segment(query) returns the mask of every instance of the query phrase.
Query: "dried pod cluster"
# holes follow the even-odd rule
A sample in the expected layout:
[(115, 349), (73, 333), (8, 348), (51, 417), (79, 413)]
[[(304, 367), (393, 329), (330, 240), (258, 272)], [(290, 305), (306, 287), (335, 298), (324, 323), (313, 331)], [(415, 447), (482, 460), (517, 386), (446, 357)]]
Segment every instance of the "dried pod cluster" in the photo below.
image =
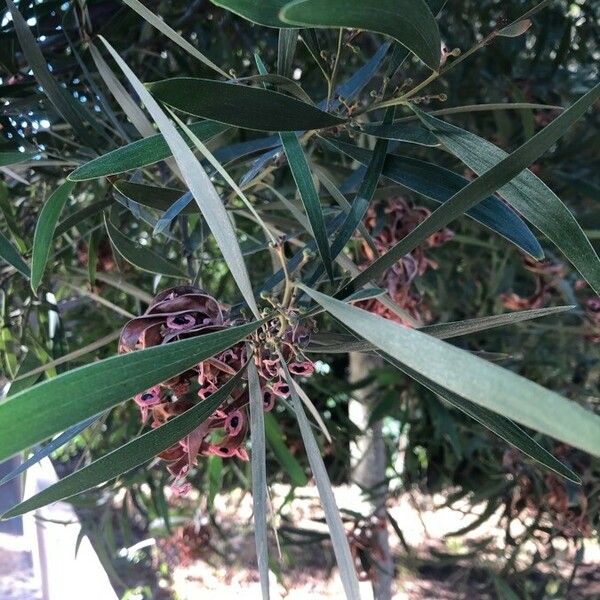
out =
[[(452, 239), (454, 234), (451, 230), (444, 228), (427, 239), (425, 243), (406, 255), (386, 271), (382, 283), (391, 298), (413, 318), (422, 321), (427, 321), (432, 318), (422, 304), (422, 298), (413, 285), (416, 278), (423, 275), (429, 268), (437, 269), (437, 264), (427, 256), (427, 250), (440, 246)], [(401, 198), (393, 198), (371, 205), (363, 222), (371, 235), (379, 253), (384, 254), (431, 214), (427, 208), (412, 205)], [(364, 309), (377, 314), (387, 319), (410, 325), (402, 320), (400, 316), (382, 304), (376, 299), (371, 299), (358, 304)], [(361, 244), (361, 253), (364, 259), (358, 266), (364, 269), (377, 258), (373, 250), (364, 240)]]
[[(190, 286), (180, 286), (160, 292), (153, 300), (144, 314), (128, 322), (121, 333), (119, 348), (120, 354), (218, 331), (241, 323), (232, 317), (229, 309), (203, 290)], [(248, 460), (245, 443), (248, 426), (248, 391), (242, 386), (233, 391), (230, 396), (212, 415), (190, 434), (158, 455), (166, 462), (174, 480), (172, 488), (178, 493), (185, 493), (191, 486), (185, 479), (191, 467), (197, 464), (197, 456), (217, 455), (224, 458), (237, 457)], [(142, 421), (155, 428), (209, 397), (244, 367), (247, 360), (246, 345), (242, 342), (202, 362), (185, 372), (137, 395), (134, 400), (140, 409)], [(282, 377), (279, 357), (275, 348), (264, 344), (256, 350), (255, 357), (263, 396), (264, 410), (270, 412), (278, 398), (286, 398), (289, 394), (289, 387)], [(278, 346), (291, 374), (306, 377), (314, 372), (314, 364), (303, 355), (302, 349), (310, 340), (310, 330), (300, 324), (286, 328), (279, 337)], [(266, 333), (278, 334), (280, 320), (265, 325)]]

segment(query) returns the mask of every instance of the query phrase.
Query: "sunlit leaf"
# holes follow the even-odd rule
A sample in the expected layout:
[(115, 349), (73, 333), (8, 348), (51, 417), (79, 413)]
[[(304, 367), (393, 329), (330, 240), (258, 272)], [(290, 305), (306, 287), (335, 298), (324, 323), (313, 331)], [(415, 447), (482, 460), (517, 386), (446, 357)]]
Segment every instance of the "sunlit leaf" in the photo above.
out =
[(259, 321), (221, 331), (113, 357), (63, 373), (52, 379), (38, 384), (17, 394), (0, 405), (0, 461), (94, 415), (98, 414), (135, 395), (182, 372), (239, 342), (258, 328)]
[(190, 409), (159, 427), (151, 430), (79, 470), (72, 473), (46, 489), (12, 508), (1, 516), (2, 519), (12, 518), (46, 505), (78, 494), (95, 486), (108, 481), (150, 460), (189, 434), (211, 415), (228, 396), (235, 386), (241, 382), (242, 370), (216, 392)]
[(301, 286), (303, 290), (346, 326), (406, 367), (445, 389), (480, 406), (600, 457), (600, 417), (577, 404), (514, 373), (477, 357), (472, 354), (413, 329), (408, 328), (305, 287)]

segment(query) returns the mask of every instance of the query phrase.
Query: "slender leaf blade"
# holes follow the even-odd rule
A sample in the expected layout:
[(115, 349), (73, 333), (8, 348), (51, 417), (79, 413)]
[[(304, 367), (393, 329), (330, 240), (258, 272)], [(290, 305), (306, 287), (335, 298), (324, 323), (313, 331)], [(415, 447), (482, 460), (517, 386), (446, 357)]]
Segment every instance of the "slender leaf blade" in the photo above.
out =
[[(530, 222), (555, 244), (589, 282), (596, 291), (600, 293), (600, 259), (572, 214), (557, 196), (536, 176), (530, 170), (526, 169), (497, 191)], [(433, 117), (415, 108), (421, 120), (448, 150), (480, 176), (508, 157), (507, 153), (493, 144), (472, 133)]]
[(252, 358), (248, 367), (248, 381), (250, 418), (251, 452), (252, 492), (253, 503), (255, 543), (262, 595), (263, 599), (268, 600), (270, 596), (269, 591), (269, 579), (267, 533), (267, 508), (266, 445), (264, 419), (263, 396), (255, 363)]
[(169, 277), (184, 279), (187, 277), (183, 271), (166, 259), (149, 249), (139, 245), (126, 236), (105, 217), (105, 226), (111, 242), (117, 253), (136, 268), (152, 273), (160, 274)]
[[(111, 151), (90, 161), (79, 167), (67, 177), (73, 181), (82, 181), (105, 177), (144, 167), (166, 159), (172, 156), (171, 150), (162, 133), (154, 135), (131, 143)], [(199, 121), (188, 126), (202, 141), (208, 141), (226, 130), (228, 126), (210, 121)], [(191, 141), (185, 140), (189, 147), (193, 145)]]
[(289, 26), (278, 17), (281, 10), (289, 0), (209, 0), (214, 4), (242, 17), (254, 23), (273, 28), (288, 28)]
[(34, 234), (31, 265), (31, 289), (36, 293), (42, 279), (48, 259), (57, 223), (64, 206), (75, 186), (77, 182), (67, 180), (55, 190), (45, 203), (38, 217)]
[(182, 372), (239, 342), (258, 328), (260, 322), (256, 321), (244, 325), (205, 335), (113, 357), (68, 371), (52, 379), (33, 386), (15, 395), (0, 405), (0, 461), (94, 415), (98, 414), (135, 395)]
[(154, 27), (191, 55), (213, 70), (225, 78), (229, 78), (229, 75), (188, 42), (154, 13), (137, 0), (122, 0), (131, 8)]
[(360, 600), (359, 585), (348, 541), (321, 453), (303, 408), (302, 402), (296, 390), (293, 380), (281, 355), (280, 359), (285, 378), (289, 386), (293, 407), (298, 423), (310, 466), (313, 473), (322, 504), (343, 586), (347, 598), (353, 600)]
[(147, 432), (81, 469), (67, 476), (48, 488), (12, 508), (0, 517), (6, 519), (29, 512), (46, 505), (78, 494), (110, 480), (153, 459), (157, 454), (165, 450), (190, 433), (209, 417), (227, 397), (234, 387), (240, 383), (243, 371), (240, 371), (216, 392), (184, 413), (170, 420), (162, 426)]
[[(335, 295), (339, 297), (347, 296), (355, 286), (359, 286), (380, 275), (388, 268), (434, 233), (447, 225), (454, 219), (509, 182), (553, 145), (600, 97), (600, 83), (589, 91), (543, 129), (516, 150), (461, 190), (436, 210), (384, 255), (379, 258)], [(585, 263), (586, 275), (591, 279), (590, 283), (593, 289), (600, 292), (600, 262), (596, 259), (591, 264)]]
[(270, 449), (277, 461), (288, 475), (293, 486), (302, 487), (307, 485), (308, 481), (307, 477), (302, 466), (290, 452), (287, 446), (283, 440), (283, 434), (274, 416), (270, 413), (265, 413), (264, 418), (266, 438)]
[(342, 125), (346, 120), (321, 110), (315, 106), (279, 92), (262, 88), (198, 78), (178, 77), (146, 84), (147, 88), (154, 97), (170, 107), (180, 111), (238, 127), (262, 131), (291, 131), (310, 130)]
[(600, 457), (600, 417), (572, 402), (520, 376), (477, 357), (472, 354), (422, 333), (395, 323), (322, 294), (304, 286), (299, 286), (310, 296), (346, 326), (406, 367), (446, 389), (487, 409)]
[(0, 258), (15, 268), (21, 274), (28, 279), (30, 278), (30, 269), (26, 262), (24, 261), (19, 252), (7, 237), (0, 231)]
[(298, 188), (322, 262), (331, 280), (333, 280), (332, 258), (321, 205), (320, 201), (305, 154), (295, 133), (283, 132), (280, 135), (292, 174)]
[(98, 417), (94, 416), (82, 422), (71, 427), (59, 435), (54, 439), (35, 452), (28, 458), (0, 480), (0, 487), (26, 471), (32, 466), (51, 454), (56, 450), (66, 444), (82, 432), (96, 421)]
[[(468, 185), (469, 181), (460, 175), (431, 163), (395, 154), (388, 154), (382, 172), (385, 177), (438, 203), (444, 203), (462, 189)], [(517, 213), (495, 196), (488, 196), (464, 214), (497, 233), (534, 258), (543, 258), (544, 254), (539, 243), (531, 231)], [(370, 163), (372, 152), (328, 137), (325, 142), (365, 165)]]
[(94, 138), (86, 128), (81, 115), (82, 107), (76, 105), (74, 101), (57, 82), (52, 75), (36, 40), (21, 13), (12, 0), (6, 0), (6, 4), (11, 14), (16, 34), (24, 54), (31, 68), (36, 79), (46, 95), (66, 122), (70, 124), (77, 133), (79, 138), (93, 147), (94, 143)]
[[(101, 37), (103, 42), (136, 91), (148, 110), (152, 115), (165, 138), (181, 171), (183, 177), (194, 197), (247, 304), (257, 318), (259, 314), (246, 267), (231, 221), (215, 188), (202, 166), (167, 116), (136, 76), (107, 41)], [(187, 135), (195, 144), (194, 135), (188, 131)]]

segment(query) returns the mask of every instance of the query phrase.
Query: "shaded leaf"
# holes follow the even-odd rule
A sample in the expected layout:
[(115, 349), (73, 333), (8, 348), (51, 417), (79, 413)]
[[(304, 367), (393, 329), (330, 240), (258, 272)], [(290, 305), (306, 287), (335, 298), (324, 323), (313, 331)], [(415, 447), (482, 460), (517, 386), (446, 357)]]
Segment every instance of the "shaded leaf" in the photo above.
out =
[(25, 20), (12, 0), (6, 0), (6, 4), (10, 12), (19, 43), (37, 81), (46, 95), (66, 122), (72, 126), (80, 139), (93, 147), (94, 143), (94, 138), (86, 128), (81, 115), (84, 108), (69, 95), (66, 90), (59, 85), (50, 72), (47, 64), (36, 40)]
[(178, 267), (166, 259), (147, 248), (131, 240), (126, 236), (105, 217), (105, 226), (111, 242), (118, 254), (135, 267), (148, 272), (160, 274), (169, 277), (184, 279), (187, 278), (186, 274)]
[(286, 5), (280, 13), (280, 19), (291, 25), (306, 27), (340, 27), (374, 31), (388, 35), (410, 50), (434, 71), (439, 68), (441, 43), (440, 34), (434, 17), (424, 0), (364, 0), (352, 3), (345, 0), (328, 0), (324, 3), (320, 0), (297, 0)]
[(0, 151), (0, 167), (8, 166), (22, 162), (26, 161), (31, 160), (37, 156), (37, 153), (14, 151)]
[(332, 281), (333, 277), (332, 258), (321, 205), (320, 201), (305, 154), (295, 133), (288, 132), (280, 134), (286, 156), (306, 212), (309, 222), (323, 265)]
[(30, 275), (30, 271), (29, 267), (25, 262), (18, 251), (10, 241), (0, 230), (0, 258), (12, 266), (25, 277), (29, 279)]
[[(431, 163), (394, 154), (388, 154), (383, 169), (383, 175), (396, 183), (439, 203), (444, 203), (462, 189), (468, 185), (469, 181), (460, 175)], [(466, 215), (494, 231), (513, 243), (522, 250), (535, 258), (542, 258), (544, 254), (540, 244), (519, 215), (498, 198), (494, 196), (489, 196), (467, 211)], [(370, 151), (328, 137), (326, 142), (365, 165), (369, 163), (372, 155)]]
[(137, 0), (124, 0), (122, 1), (135, 11), (154, 27), (191, 55), (224, 77), (229, 79), (229, 75), (205, 56), (196, 48), (184, 39), (181, 36), (154, 13)]
[(15, 478), (35, 464), (69, 442), (97, 420), (99, 418), (95, 416), (71, 427), (51, 441), (35, 452), (28, 458), (0, 480), (0, 486)]
[(307, 485), (308, 481), (303, 468), (293, 455), (292, 455), (283, 439), (283, 434), (274, 416), (270, 412), (264, 414), (264, 418), (266, 437), (269, 446), (274, 456), (277, 461), (288, 475), (293, 486), (302, 487)]
[(146, 84), (147, 89), (160, 101), (180, 111), (238, 127), (263, 131), (293, 131), (319, 129), (344, 124), (346, 120), (325, 112), (314, 106), (279, 92), (262, 88), (198, 78), (178, 77)]
[(388, 124), (384, 123), (361, 123), (359, 127), (354, 128), (357, 132), (364, 133), (370, 136), (390, 140), (432, 147), (440, 145), (438, 139), (426, 129), (413, 123), (399, 122), (393, 122)]
[(202, 361), (232, 346), (256, 330), (261, 323), (255, 322), (221, 331), (113, 357), (68, 371), (19, 393), (0, 405), (0, 461), (94, 415), (98, 414), (143, 391), (183, 372)]
[[(384, 255), (376, 260), (336, 294), (343, 297), (349, 294), (355, 286), (360, 286), (377, 277), (434, 233), (447, 225), (454, 219), (509, 182), (553, 145), (600, 97), (600, 84), (598, 84), (548, 125), (516, 150), (458, 192), (449, 200), (436, 210)], [(596, 257), (591, 263), (585, 262), (586, 274), (593, 275), (591, 285), (596, 291), (600, 290), (600, 263)]]
[[(555, 244), (580, 272), (595, 290), (600, 294), (600, 259), (570, 211), (554, 193), (535, 175), (528, 169), (520, 173), (512, 180), (497, 191), (530, 222), (534, 225)], [(493, 144), (476, 135), (417, 110), (418, 115), (424, 123), (448, 150), (479, 175), (487, 172), (507, 158), (508, 154)]]
[(52, 245), (52, 241), (55, 236), (55, 231), (58, 220), (68, 198), (77, 183), (67, 180), (52, 193), (42, 208), (38, 217), (34, 234), (31, 265), (31, 288), (35, 293), (41, 282)]

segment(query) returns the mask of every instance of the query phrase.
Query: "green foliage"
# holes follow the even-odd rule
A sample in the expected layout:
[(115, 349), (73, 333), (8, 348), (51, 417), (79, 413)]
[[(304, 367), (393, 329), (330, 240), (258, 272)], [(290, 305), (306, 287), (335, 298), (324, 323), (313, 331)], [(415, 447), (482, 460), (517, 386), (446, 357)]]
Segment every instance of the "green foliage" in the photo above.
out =
[[(5, 182), (0, 189), (0, 386), (10, 382), (10, 396), (0, 404), (0, 459), (35, 447), (30, 464), (51, 453), (65, 476), (60, 482), (7, 514), (18, 514), (68, 496), (78, 507), (101, 507), (112, 521), (111, 503), (120, 493), (144, 509), (145, 534), (156, 519), (167, 529), (181, 516), (165, 504), (165, 474), (144, 464), (197, 427), (226, 396), (233, 382), (161, 427), (141, 433), (129, 398), (245, 340), (256, 349), (280, 345), (285, 325), (319, 326), (306, 351), (320, 359), (319, 373), (301, 382), (312, 400), (300, 396), (288, 372), (291, 401), (263, 414), (254, 362), (249, 366), (252, 466), (246, 473), (227, 459), (198, 460), (191, 478), (211, 511), (216, 492), (245, 486), (251, 470), (258, 561), (264, 597), (268, 597), (268, 483), (278, 481), (305, 486), (309, 466), (316, 480), (347, 597), (358, 597), (353, 561), (329, 483), (349, 480), (348, 442), (361, 434), (346, 413), (355, 389), (375, 382), (376, 405), (370, 422), (383, 420), (391, 484), (438, 492), (453, 486), (472, 503), (487, 502), (478, 524), (512, 503), (526, 472), (541, 520), (556, 510), (546, 498), (550, 484), (586, 499), (598, 473), (600, 426), (595, 379), (599, 365), (592, 344), (600, 335), (588, 304), (600, 289), (598, 195), (593, 108), (600, 96), (593, 56), (597, 10), (589, 3), (541, 2), (531, 8), (522, 2), (379, 2), (212, 0), (190, 8), (185, 2), (109, 4), (112, 16), (107, 22), (100, 2), (16, 4), (6, 0), (11, 17), (0, 29), (1, 166)], [(203, 288), (231, 307), (237, 327), (116, 357), (113, 342), (124, 319), (142, 314), (156, 292), (168, 286), (169, 279)], [(424, 218), (386, 247), (378, 236), (391, 219), (387, 210), (399, 195)], [(346, 352), (378, 352), (389, 363), (357, 385), (346, 382)], [(405, 297), (423, 299), (414, 311), (395, 297), (385, 273), (404, 273), (421, 253), (436, 267), (414, 275)], [(501, 574), (488, 576), (498, 595), (513, 595), (514, 560), (509, 559)], [(442, 248), (429, 249), (430, 239), (451, 222), (456, 236)], [(132, 516), (124, 501), (119, 535), (130, 541)], [(402, 474), (392, 472), (399, 444), (406, 448)], [(386, 319), (352, 306), (385, 307)], [(597, 522), (600, 507), (589, 501), (589, 523)], [(273, 335), (260, 318), (283, 322)], [(510, 301), (532, 309), (505, 313)], [(72, 462), (83, 457), (91, 462), (73, 473)], [(86, 526), (99, 532), (104, 528), (91, 517)], [(576, 270), (560, 262), (558, 250)], [(523, 269), (519, 252), (529, 256)]]

